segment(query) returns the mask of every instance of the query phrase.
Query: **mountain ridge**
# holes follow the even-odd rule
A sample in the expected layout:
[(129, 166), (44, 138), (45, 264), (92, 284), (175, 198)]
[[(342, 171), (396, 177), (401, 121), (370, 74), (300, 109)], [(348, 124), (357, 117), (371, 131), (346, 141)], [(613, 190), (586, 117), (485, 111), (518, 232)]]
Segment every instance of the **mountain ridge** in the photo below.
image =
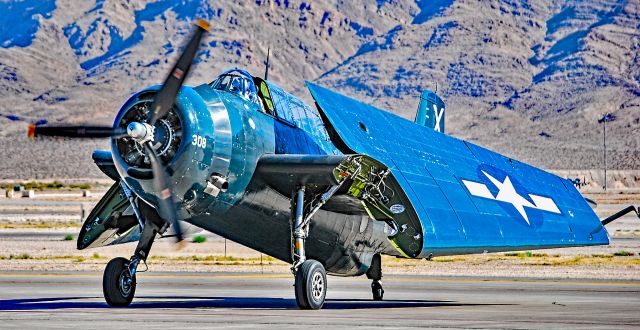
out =
[(185, 41), (196, 17), (208, 18), (214, 28), (204, 40), (188, 84), (211, 82), (220, 71), (236, 66), (246, 68), (255, 75), (263, 73), (267, 47), (272, 49), (270, 80), (311, 103), (304, 81), (312, 81), (412, 120), (421, 90), (437, 88), (446, 101), (448, 133), (543, 168), (589, 169), (602, 166), (602, 125), (597, 122), (605, 113), (614, 112), (616, 120), (607, 124), (608, 162), (613, 169), (640, 169), (640, 32), (640, 10), (637, 2), (624, 0), (574, 1), (431, 1), (387, 0), (351, 2), (335, 1), (319, 2), (264, 0), (234, 2), (101, 0), (84, 2), (48, 1), (0, 2), (0, 22), (25, 21), (0, 34), (0, 92), (6, 104), (0, 108), (0, 142), (7, 147), (0, 151), (0, 178), (101, 176), (89, 158), (91, 148), (107, 148), (105, 141), (62, 142), (52, 141), (29, 143), (24, 135), (24, 122), (10, 119), (8, 115), (34, 121), (111, 123), (116, 111), (132, 92), (161, 82)]

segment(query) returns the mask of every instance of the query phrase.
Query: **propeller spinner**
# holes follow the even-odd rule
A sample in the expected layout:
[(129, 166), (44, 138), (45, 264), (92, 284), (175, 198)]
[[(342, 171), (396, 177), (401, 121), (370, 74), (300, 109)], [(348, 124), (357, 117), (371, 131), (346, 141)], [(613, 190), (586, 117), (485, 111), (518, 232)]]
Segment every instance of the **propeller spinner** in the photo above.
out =
[(56, 137), (83, 138), (118, 138), (127, 136), (143, 146), (145, 155), (149, 158), (153, 174), (153, 180), (155, 191), (159, 192), (158, 201), (158, 213), (175, 228), (177, 242), (181, 242), (184, 237), (177, 217), (177, 213), (168, 173), (155, 150), (153, 144), (155, 136), (155, 124), (168, 113), (175, 102), (176, 97), (189, 72), (204, 33), (210, 29), (209, 23), (203, 20), (199, 20), (195, 23), (197, 27), (183, 52), (165, 80), (158, 93), (154, 98), (147, 117), (149, 122), (132, 122), (124, 129), (120, 127), (90, 126), (78, 126), (66, 125), (56, 126), (31, 124), (28, 129), (28, 134), (30, 138), (43, 136)]

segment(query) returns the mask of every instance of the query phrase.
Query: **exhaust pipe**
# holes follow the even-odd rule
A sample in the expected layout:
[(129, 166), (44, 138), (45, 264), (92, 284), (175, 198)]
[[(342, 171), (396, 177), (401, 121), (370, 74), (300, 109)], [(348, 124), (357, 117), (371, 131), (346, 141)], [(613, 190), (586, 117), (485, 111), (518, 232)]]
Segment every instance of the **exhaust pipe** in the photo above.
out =
[(217, 174), (213, 174), (208, 180), (205, 188), (204, 193), (208, 194), (216, 198), (220, 192), (226, 192), (228, 189), (228, 182), (225, 178)]

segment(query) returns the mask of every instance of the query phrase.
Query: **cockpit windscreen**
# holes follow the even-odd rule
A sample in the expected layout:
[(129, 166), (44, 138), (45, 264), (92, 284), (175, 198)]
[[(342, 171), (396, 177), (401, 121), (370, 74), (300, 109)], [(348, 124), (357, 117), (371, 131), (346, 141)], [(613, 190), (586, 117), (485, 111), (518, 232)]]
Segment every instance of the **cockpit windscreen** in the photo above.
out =
[(232, 71), (228, 71), (220, 75), (215, 81), (211, 83), (211, 87), (215, 89), (229, 92), (237, 95), (249, 101), (260, 105), (255, 85), (252, 79), (246, 76), (249, 75), (237, 70)]

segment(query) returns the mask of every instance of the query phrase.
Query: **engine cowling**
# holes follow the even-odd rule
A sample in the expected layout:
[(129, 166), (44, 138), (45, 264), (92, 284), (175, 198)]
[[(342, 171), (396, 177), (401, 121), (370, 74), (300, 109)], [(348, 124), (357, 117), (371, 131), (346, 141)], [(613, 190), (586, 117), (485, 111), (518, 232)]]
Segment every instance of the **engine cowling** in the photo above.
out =
[[(172, 109), (162, 118), (157, 121), (154, 127), (152, 145), (168, 172), (176, 202), (180, 204), (178, 211), (179, 218), (186, 218), (192, 210), (200, 210), (206, 205), (210, 204), (219, 191), (224, 191), (231, 157), (231, 131), (227, 112), (222, 102), (216, 102), (216, 93), (202, 97), (194, 88), (183, 86)], [(153, 205), (160, 193), (155, 190), (152, 180), (153, 176), (149, 159), (145, 155), (142, 145), (130, 136), (111, 140), (112, 154), (117, 171), (131, 189), (144, 200)], [(154, 86), (136, 93), (124, 104), (115, 119), (114, 127), (126, 128), (132, 123), (145, 123), (154, 97), (160, 86)]]

